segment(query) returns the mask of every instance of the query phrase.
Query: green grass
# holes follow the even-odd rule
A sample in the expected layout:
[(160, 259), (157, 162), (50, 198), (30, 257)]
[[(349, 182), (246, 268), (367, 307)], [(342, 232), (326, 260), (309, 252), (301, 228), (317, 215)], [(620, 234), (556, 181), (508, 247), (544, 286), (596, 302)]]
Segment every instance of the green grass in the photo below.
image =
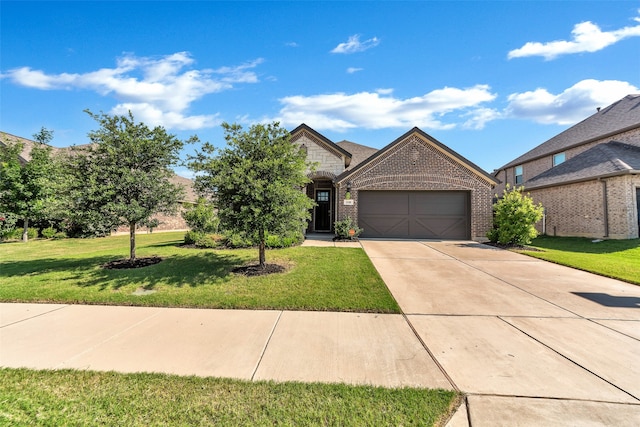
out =
[(626, 240), (607, 240), (596, 243), (591, 242), (595, 239), (581, 238), (559, 237), (542, 236), (535, 239), (530, 246), (540, 249), (542, 251), (519, 251), (530, 256), (602, 275), (622, 280), (631, 283), (640, 284), (640, 239)]
[(140, 426), (178, 425), (255, 426), (358, 425), (381, 426), (413, 425), (428, 426), (441, 424), (460, 401), (458, 395), (452, 391), (405, 388), (391, 389), (367, 386), (350, 386), (337, 384), (253, 382), (228, 379), (185, 377), (157, 374), (124, 374), (83, 371), (38, 371), (22, 369), (0, 369), (0, 425), (107, 425)]
[[(165, 258), (161, 263), (140, 269), (110, 270), (100, 268), (105, 262), (128, 257), (128, 235), (96, 239), (39, 240), (26, 243), (0, 243), (0, 302), (41, 302), (180, 307), (318, 310), (397, 313), (401, 311), (363, 250), (350, 248), (327, 248), (299, 247), (267, 251), (267, 262), (288, 265), (288, 272), (259, 277), (247, 277), (230, 273), (233, 268), (257, 260), (257, 249), (235, 250), (194, 249), (180, 247), (184, 233), (156, 233), (138, 235), (137, 257), (156, 255)], [(141, 296), (132, 294), (140, 288), (157, 292)]]

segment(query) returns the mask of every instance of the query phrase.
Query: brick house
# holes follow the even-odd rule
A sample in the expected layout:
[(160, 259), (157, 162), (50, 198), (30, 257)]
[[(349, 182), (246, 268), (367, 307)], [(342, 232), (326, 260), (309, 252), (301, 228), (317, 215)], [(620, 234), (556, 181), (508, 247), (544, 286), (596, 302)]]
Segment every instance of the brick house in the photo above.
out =
[[(175, 184), (182, 186), (185, 190), (185, 198), (181, 202), (183, 206), (179, 208), (179, 212), (175, 215), (159, 214), (153, 217), (159, 221), (159, 226), (153, 229), (156, 231), (175, 231), (188, 229), (187, 225), (180, 213), (184, 208), (184, 206), (192, 204), (198, 199), (193, 188), (193, 182), (189, 179), (174, 175), (170, 180)], [(0, 131), (0, 145), (6, 146), (8, 144), (23, 144), (23, 149), (19, 159), (23, 165), (32, 159), (30, 155), (32, 147), (38, 143), (28, 139), (16, 136)], [(61, 148), (51, 147), (53, 155), (67, 151), (74, 147)], [(118, 233), (123, 232), (129, 233), (128, 225), (114, 231)], [(145, 228), (139, 231), (148, 230)]]
[(492, 225), (492, 198), (497, 179), (419, 129), (414, 128), (380, 150), (347, 141), (334, 143), (303, 123), (291, 132), (291, 141), (307, 153), (308, 159), (319, 166), (309, 176), (313, 182), (306, 187), (307, 195), (316, 201), (307, 232), (332, 232), (334, 221), (352, 217), (364, 230), (362, 237), (457, 239), (487, 240), (485, 236)]
[(541, 202), (545, 209), (545, 219), (537, 225), (539, 231), (550, 235), (624, 239), (640, 237), (640, 95), (629, 95), (603, 109), (503, 166), (493, 173), (502, 183), (496, 188), (500, 195), (506, 184), (524, 186), (536, 203)]

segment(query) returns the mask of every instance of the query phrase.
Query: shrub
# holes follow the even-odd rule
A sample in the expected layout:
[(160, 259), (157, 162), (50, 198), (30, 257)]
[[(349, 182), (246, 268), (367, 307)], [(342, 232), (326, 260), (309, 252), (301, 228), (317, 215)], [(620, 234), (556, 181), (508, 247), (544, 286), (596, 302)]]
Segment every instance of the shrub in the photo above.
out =
[(487, 233), (487, 237), (491, 242), (506, 245), (523, 245), (528, 244), (539, 234), (533, 225), (543, 218), (543, 208), (541, 204), (535, 205), (531, 197), (523, 194), (523, 187), (515, 187), (512, 189), (507, 185), (500, 200), (493, 206), (494, 216), (494, 228)]
[(191, 230), (201, 233), (217, 233), (219, 226), (219, 219), (216, 215), (213, 206), (203, 198), (199, 198), (196, 204), (186, 210), (187, 211), (182, 212), (182, 216)]
[(67, 238), (67, 234), (63, 231), (58, 231), (60, 232), (56, 232), (53, 237), (55, 239), (65, 239)]
[(239, 233), (227, 232), (224, 237), (224, 245), (229, 248), (246, 248), (254, 246), (256, 244), (251, 238), (247, 236), (243, 233)]
[(284, 248), (289, 247), (300, 244), (304, 239), (302, 232), (292, 233), (293, 234), (283, 236), (275, 235), (267, 235), (265, 240), (265, 244), (267, 248)]
[(195, 231), (191, 230), (185, 233), (184, 240), (184, 244), (189, 245), (195, 245), (197, 241), (201, 234)]
[(45, 239), (50, 239), (54, 237), (56, 233), (56, 230), (52, 227), (47, 227), (49, 228), (42, 229), (41, 232), (42, 237), (47, 238)]
[[(351, 217), (347, 217), (346, 219), (339, 221), (334, 222), (336, 238), (344, 240), (356, 238), (365, 230), (358, 227)], [(351, 230), (354, 230), (352, 235)]]
[(16, 216), (10, 213), (0, 213), (0, 239), (9, 239), (15, 229), (17, 218)]
[(223, 240), (224, 242), (224, 237), (220, 235), (216, 234), (201, 234), (196, 241), (195, 245), (200, 248), (216, 248), (222, 245)]

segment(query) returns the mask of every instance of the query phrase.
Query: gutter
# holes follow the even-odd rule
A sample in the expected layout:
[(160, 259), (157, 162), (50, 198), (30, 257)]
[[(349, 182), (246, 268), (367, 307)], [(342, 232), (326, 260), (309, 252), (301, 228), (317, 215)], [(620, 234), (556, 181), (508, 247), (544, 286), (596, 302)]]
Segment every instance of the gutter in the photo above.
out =
[(640, 174), (640, 170), (626, 170), (622, 171), (619, 171), (606, 174), (571, 180), (564, 181), (555, 183), (537, 186), (527, 186), (525, 183), (525, 191), (530, 191), (548, 188), (571, 184), (579, 183), (584, 182), (596, 180), (600, 180), (617, 176), (630, 175), (635, 175)]

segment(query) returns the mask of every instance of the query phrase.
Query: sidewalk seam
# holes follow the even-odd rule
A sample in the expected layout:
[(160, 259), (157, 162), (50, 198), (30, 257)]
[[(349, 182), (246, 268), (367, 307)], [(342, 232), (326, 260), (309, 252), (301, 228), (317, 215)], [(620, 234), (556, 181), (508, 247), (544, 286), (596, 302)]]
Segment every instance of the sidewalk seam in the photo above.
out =
[(549, 345), (538, 339), (517, 326), (511, 323), (505, 319), (501, 316), (497, 316), (497, 318), (518, 331), (527, 336), (536, 342), (551, 350), (556, 354), (573, 364), (584, 370), (631, 397), (639, 402), (640, 402), (640, 397), (636, 396), (630, 392), (627, 391), (588, 368), (567, 356), (563, 354)]
[(258, 360), (250, 378), (250, 381), (254, 381), (255, 376), (259, 368), (268, 347), (277, 327), (282, 316), (285, 310), (281, 310), (270, 332), (263, 349)]
[(105, 339), (98, 343), (84, 350), (79, 353), (74, 355), (63, 361), (56, 366), (56, 369), (63, 367), (67, 363), (72, 361), (82, 356), (83, 355), (91, 352), (97, 348), (110, 341), (133, 329), (146, 322), (153, 318), (157, 317), (162, 312), (162, 308), (155, 313), (111, 335)]
[(0, 329), (13, 325), (20, 323), (40, 317), (63, 309), (66, 308), (70, 307), (72, 305), (66, 304), (61, 307), (45, 312), (26, 318), (18, 320), (14, 322), (4, 325), (0, 326)]

